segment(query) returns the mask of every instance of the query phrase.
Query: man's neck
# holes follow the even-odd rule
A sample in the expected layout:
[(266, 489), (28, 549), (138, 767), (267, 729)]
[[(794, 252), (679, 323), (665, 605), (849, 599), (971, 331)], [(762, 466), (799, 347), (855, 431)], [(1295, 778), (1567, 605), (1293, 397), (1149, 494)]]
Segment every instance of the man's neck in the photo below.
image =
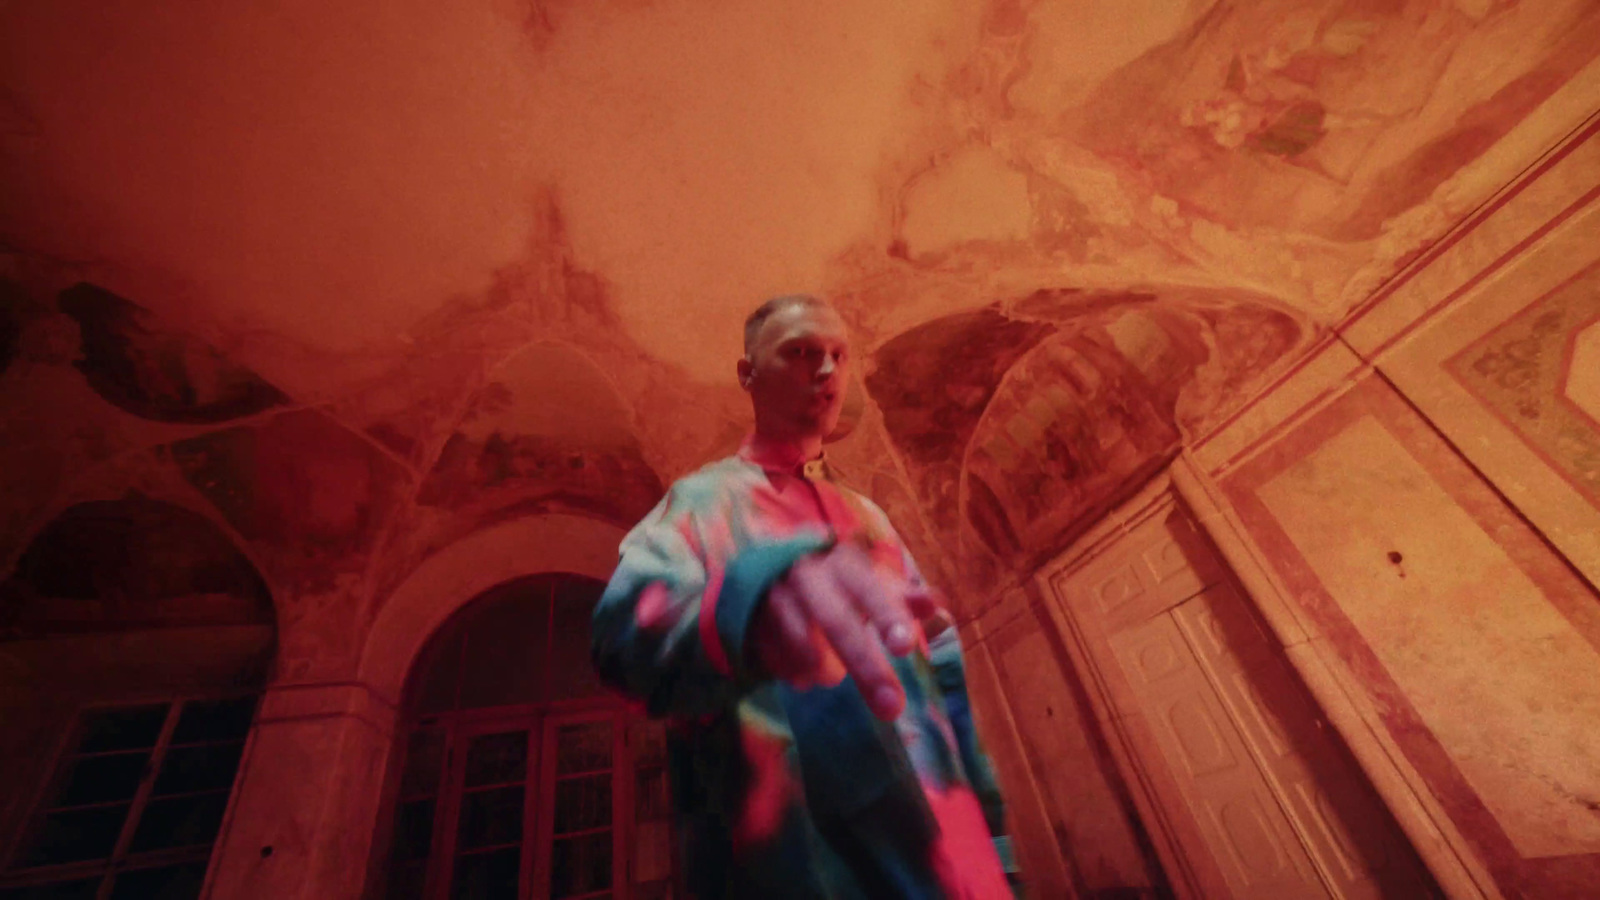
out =
[(776, 437), (758, 430), (750, 437), (750, 449), (757, 458), (799, 465), (819, 457), (822, 451), (822, 436), (786, 437)]

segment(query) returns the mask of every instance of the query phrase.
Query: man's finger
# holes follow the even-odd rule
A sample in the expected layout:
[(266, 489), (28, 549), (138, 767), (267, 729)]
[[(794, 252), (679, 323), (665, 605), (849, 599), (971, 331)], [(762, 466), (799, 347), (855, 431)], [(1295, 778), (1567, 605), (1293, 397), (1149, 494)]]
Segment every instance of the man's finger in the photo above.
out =
[(857, 548), (845, 548), (832, 569), (851, 596), (859, 615), (873, 626), (888, 651), (898, 656), (907, 654), (916, 646), (915, 629), (916, 620), (908, 609), (905, 596), (907, 586), (904, 580), (876, 569), (868, 556)]
[(781, 583), (773, 587), (768, 596), (768, 614), (773, 617), (775, 627), (786, 647), (791, 648), (797, 662), (807, 666), (815, 665), (818, 653), (811, 640), (811, 625), (804, 609), (803, 602), (789, 585)]
[(817, 651), (817, 663), (809, 673), (808, 681), (813, 685), (821, 687), (834, 687), (841, 683), (848, 674), (842, 662), (832, 647), (831, 643), (819, 625), (812, 624), (812, 645)]
[(815, 668), (820, 654), (811, 637), (811, 626), (797, 592), (788, 584), (781, 582), (772, 587), (764, 601), (765, 607), (760, 613), (768, 619), (764, 624), (768, 636), (762, 648), (766, 658), (760, 661), (773, 675), (787, 681), (794, 681)]
[(798, 573), (801, 583), (796, 586), (812, 619), (822, 630), (849, 674), (853, 677), (864, 699), (879, 717), (886, 720), (895, 718), (903, 707), (904, 697), (898, 681), (873, 628), (864, 621), (848, 591), (827, 573), (808, 569)]

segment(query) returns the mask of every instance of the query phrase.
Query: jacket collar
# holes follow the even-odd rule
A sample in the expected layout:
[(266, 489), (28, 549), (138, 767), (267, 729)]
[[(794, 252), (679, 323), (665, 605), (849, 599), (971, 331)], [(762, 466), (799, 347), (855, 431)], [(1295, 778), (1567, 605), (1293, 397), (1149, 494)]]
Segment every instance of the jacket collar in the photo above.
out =
[(753, 432), (742, 441), (738, 453), (739, 458), (761, 468), (768, 473), (782, 474), (814, 480), (837, 480), (840, 473), (828, 458), (825, 450), (813, 459), (807, 460), (791, 448), (756, 443)]

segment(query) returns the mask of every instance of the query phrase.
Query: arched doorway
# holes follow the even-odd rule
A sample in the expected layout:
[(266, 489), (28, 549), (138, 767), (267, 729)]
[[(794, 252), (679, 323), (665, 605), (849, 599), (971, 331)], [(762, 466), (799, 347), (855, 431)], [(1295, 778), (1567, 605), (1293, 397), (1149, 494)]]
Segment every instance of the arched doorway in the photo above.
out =
[(539, 897), (655, 900), (670, 896), (671, 848), (664, 740), (659, 726), (633, 714), (602, 688), (589, 663), (589, 620), (604, 583), (591, 577), (567, 573), (546, 573), (517, 578), (485, 591), (453, 615), (430, 637), (409, 675), (402, 702), (399, 756), (389, 788), (391, 831), (382, 895), (393, 900), (490, 900)]
[(134, 494), (121, 500), (85, 502), (67, 509), (35, 537), (0, 590), (0, 825), (0, 899), (77, 898), (104, 900), (199, 897), (274, 650), (274, 612), (267, 586), (253, 564), (213, 522), (194, 511)]

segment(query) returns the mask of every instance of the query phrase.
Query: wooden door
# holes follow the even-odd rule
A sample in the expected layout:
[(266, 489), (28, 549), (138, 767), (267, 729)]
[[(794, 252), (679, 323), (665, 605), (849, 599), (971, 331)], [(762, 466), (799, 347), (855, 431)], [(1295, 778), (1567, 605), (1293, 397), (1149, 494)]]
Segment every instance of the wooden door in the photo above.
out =
[(1096, 695), (1107, 707), (1099, 717), (1131, 751), (1121, 759), (1129, 783), (1139, 787), (1147, 827), (1159, 832), (1175, 882), (1185, 893), (1243, 898), (1428, 897), (1438, 891), (1408, 842), (1300, 682), (1281, 649), (1265, 632), (1242, 591), (1181, 508), (1166, 500), (1148, 518), (1047, 569), (1041, 581), (1076, 650), (1074, 663), (1089, 682), (1106, 687)]
[(1208, 680), (1170, 612), (1165, 613), (1112, 635), (1111, 646), (1145, 716), (1161, 760), (1174, 771), (1187, 811), (1194, 817), (1206, 844), (1204, 849), (1219, 866), (1233, 897), (1320, 898), (1329, 897), (1288, 819), (1277, 805), (1268, 782), (1254, 762), (1244, 740), (1231, 721), (1224, 702)]

